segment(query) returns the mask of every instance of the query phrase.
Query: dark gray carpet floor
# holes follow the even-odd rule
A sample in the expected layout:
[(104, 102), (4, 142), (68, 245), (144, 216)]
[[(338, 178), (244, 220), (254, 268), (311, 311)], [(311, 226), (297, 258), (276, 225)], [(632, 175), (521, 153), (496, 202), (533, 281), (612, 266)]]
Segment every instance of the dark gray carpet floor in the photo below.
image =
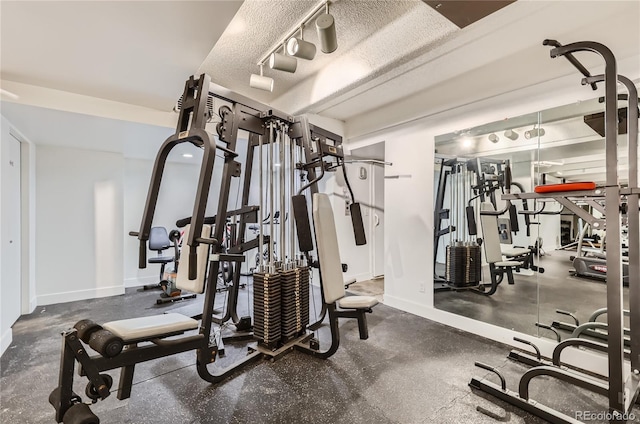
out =
[[(482, 361), (499, 367), (506, 376), (509, 388), (516, 390), (519, 376), (528, 368), (506, 359), (507, 347), (467, 333), (379, 304), (369, 318), (369, 340), (359, 340), (356, 320), (341, 320), (341, 345), (337, 353), (328, 360), (315, 359), (300, 352), (293, 352), (274, 362), (264, 361), (251, 366), (218, 385), (209, 384), (199, 378), (195, 368), (195, 353), (189, 352), (137, 365), (132, 396), (128, 400), (118, 401), (114, 395), (92, 407), (103, 423), (350, 423), (494, 423), (495, 419), (477, 411), (478, 405), (489, 410), (503, 422), (518, 423), (539, 423), (544, 421), (468, 388), (472, 376), (489, 376), (487, 372), (474, 367), (474, 361)], [(128, 288), (126, 295), (39, 307), (31, 314), (20, 318), (13, 328), (13, 343), (1, 358), (0, 399), (0, 423), (54, 423), (54, 411), (47, 401), (49, 393), (57, 384), (61, 340), (60, 332), (80, 319), (90, 318), (98, 322), (160, 313), (181, 305), (155, 306), (156, 292), (142, 292)], [(573, 415), (577, 410), (606, 411), (605, 398), (541, 377), (532, 384), (531, 397)], [(246, 354), (246, 347), (227, 345), (227, 354), (219, 364), (231, 363), (237, 356)], [(318, 334), (325, 348), (329, 340), (326, 325)], [(75, 391), (83, 394), (86, 381), (76, 377)], [(240, 293), (240, 305), (246, 305), (247, 288)], [(199, 300), (183, 302), (196, 310)], [(119, 371), (111, 373), (117, 379)]]

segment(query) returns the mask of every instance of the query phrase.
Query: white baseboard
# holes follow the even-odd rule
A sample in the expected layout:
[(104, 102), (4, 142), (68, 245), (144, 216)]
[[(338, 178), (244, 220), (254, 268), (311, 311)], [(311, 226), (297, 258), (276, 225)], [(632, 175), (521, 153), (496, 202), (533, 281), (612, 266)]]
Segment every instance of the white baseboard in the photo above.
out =
[(137, 277), (127, 278), (124, 280), (124, 284), (125, 288), (137, 287), (145, 285), (150, 284), (158, 283), (158, 276), (156, 275), (154, 276)]
[(364, 281), (366, 281), (372, 279), (371, 273), (364, 272), (366, 273), (362, 273), (354, 275), (344, 274), (345, 276), (345, 281), (349, 280), (350, 279), (354, 279), (359, 282)]
[(32, 313), (35, 309), (37, 306), (37, 297), (35, 296), (30, 300), (29, 305), (29, 309), (30, 309), (29, 313)]
[[(514, 347), (523, 348), (522, 344), (514, 341), (513, 337), (517, 337), (532, 342), (540, 349), (542, 356), (550, 358), (556, 345), (554, 341), (528, 334), (521, 333), (505, 328), (448, 312), (425, 306), (415, 302), (385, 294), (384, 299), (386, 305), (429, 319), (436, 322)], [(569, 364), (574, 364), (580, 367), (602, 375), (608, 375), (607, 358), (590, 351), (583, 351), (576, 349), (565, 349), (562, 356), (562, 361)], [(505, 351), (505, 356), (509, 353)]]
[(37, 305), (47, 305), (89, 299), (105, 297), (124, 294), (125, 290), (124, 285), (116, 286), (95, 288), (84, 290), (80, 290), (49, 294), (37, 296)]
[(11, 343), (12, 341), (12, 329), (8, 328), (2, 335), (0, 339), (0, 356), (4, 353)]

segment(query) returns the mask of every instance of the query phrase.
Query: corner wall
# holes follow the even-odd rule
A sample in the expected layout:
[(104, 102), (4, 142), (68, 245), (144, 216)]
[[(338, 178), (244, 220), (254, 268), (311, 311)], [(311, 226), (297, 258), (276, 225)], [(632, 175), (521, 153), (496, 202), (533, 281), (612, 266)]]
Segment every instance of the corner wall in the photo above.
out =
[(36, 252), (38, 259), (36, 265), (37, 305), (44, 305), (120, 294), (124, 294), (123, 273), (123, 178), (124, 160), (121, 154), (48, 146), (38, 146), (36, 165), (36, 201), (38, 205), (36, 213)]

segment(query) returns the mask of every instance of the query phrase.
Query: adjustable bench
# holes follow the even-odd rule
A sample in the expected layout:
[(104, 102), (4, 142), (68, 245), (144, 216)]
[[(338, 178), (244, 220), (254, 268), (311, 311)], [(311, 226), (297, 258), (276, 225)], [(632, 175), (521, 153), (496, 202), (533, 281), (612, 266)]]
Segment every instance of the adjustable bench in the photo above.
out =
[[(191, 318), (175, 313), (112, 321), (101, 326), (90, 320), (81, 320), (71, 329), (63, 333), (64, 340), (58, 387), (49, 395), (49, 401), (56, 410), (56, 421), (68, 423), (98, 423), (98, 419), (73, 391), (73, 377), (76, 360), (80, 365), (80, 375), (85, 375), (89, 380), (85, 393), (94, 403), (109, 396), (113, 379), (107, 374), (99, 374), (103, 371), (121, 368), (120, 379), (118, 386), (117, 398), (121, 400), (130, 397), (135, 364), (195, 349), (205, 352), (209, 349), (209, 340), (203, 334), (189, 335), (174, 339), (167, 339), (199, 328), (199, 322)], [(182, 255), (176, 283), (177, 288), (203, 294), (210, 246), (202, 243), (197, 246), (197, 276), (195, 280), (188, 280), (189, 254)], [(100, 355), (90, 356), (81, 341), (87, 344)], [(203, 225), (202, 235), (209, 238), (210, 226)], [(190, 230), (187, 226), (186, 237)]]
[(358, 322), (360, 339), (368, 339), (368, 328), (366, 318), (366, 313), (371, 313), (374, 306), (378, 304), (378, 300), (372, 296), (346, 296), (342, 272), (342, 267), (333, 212), (328, 194), (316, 193), (313, 197), (313, 218), (320, 269), (324, 301), (327, 306), (330, 322), (339, 318), (356, 318)]
[(503, 254), (501, 250), (499, 235), (498, 218), (494, 215), (490, 215), (482, 214), (483, 211), (492, 212), (496, 210), (490, 202), (481, 202), (481, 213), (480, 217), (483, 236), (483, 244), (485, 252), (485, 258), (489, 265), (492, 286), (490, 291), (484, 294), (494, 294), (500, 281), (499, 277), (506, 273), (509, 284), (514, 284), (513, 273), (513, 269), (521, 267), (524, 263), (514, 260), (503, 260)]

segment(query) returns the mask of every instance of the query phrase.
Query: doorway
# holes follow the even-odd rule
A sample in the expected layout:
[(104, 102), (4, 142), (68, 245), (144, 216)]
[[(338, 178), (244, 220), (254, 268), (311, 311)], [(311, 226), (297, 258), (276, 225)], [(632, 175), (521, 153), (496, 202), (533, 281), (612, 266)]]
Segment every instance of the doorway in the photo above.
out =
[(369, 271), (370, 279), (353, 284), (348, 288), (356, 294), (371, 295), (377, 297), (379, 301), (383, 301), (384, 287), (384, 269), (385, 261), (384, 238), (384, 183), (385, 167), (384, 163), (385, 153), (385, 142), (380, 142), (375, 144), (352, 150), (351, 157), (346, 161), (359, 170), (357, 174), (359, 179), (366, 180), (368, 194), (362, 202), (364, 222), (368, 238), (369, 258)]
[(0, 281), (0, 309), (1, 313), (0, 322), (1, 347), (3, 352), (11, 341), (11, 327), (20, 316), (21, 308), (21, 171), (21, 142), (8, 131), (3, 133), (1, 142), (2, 154), (2, 163), (0, 167), (1, 175), (1, 224), (2, 262)]

